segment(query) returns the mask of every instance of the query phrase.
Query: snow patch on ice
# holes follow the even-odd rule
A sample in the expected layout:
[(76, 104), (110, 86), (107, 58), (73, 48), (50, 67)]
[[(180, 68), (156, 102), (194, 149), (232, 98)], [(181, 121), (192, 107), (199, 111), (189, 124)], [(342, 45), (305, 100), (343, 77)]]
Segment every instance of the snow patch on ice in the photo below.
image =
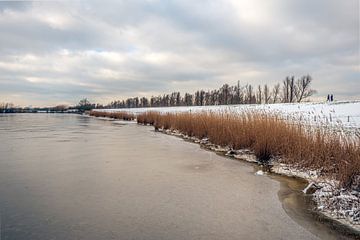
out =
[(261, 170), (258, 170), (255, 174), (255, 175), (262, 176), (266, 173)]

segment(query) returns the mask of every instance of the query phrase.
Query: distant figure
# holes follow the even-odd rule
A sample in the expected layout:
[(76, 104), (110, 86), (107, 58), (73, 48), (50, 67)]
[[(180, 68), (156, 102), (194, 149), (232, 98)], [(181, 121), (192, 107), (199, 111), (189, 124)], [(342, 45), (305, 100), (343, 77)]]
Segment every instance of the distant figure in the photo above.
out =
[(328, 94), (327, 97), (327, 102), (331, 101), (330, 100), (330, 94)]
[(331, 102), (333, 102), (334, 98), (333, 99), (333, 94), (331, 94), (330, 99)]

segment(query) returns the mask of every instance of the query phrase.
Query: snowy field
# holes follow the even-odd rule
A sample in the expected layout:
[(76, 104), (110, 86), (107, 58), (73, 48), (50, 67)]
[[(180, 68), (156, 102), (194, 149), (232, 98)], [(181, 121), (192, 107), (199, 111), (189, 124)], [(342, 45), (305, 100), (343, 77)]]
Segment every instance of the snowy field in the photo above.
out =
[(173, 112), (190, 112), (212, 111), (217, 112), (222, 111), (239, 113), (240, 112), (252, 110), (256, 110), (279, 114), (286, 119), (292, 120), (296, 120), (312, 124), (313, 125), (323, 125), (335, 127), (340, 127), (348, 129), (360, 129), (360, 100), (356, 101), (342, 101), (329, 103), (325, 102), (309, 103), (268, 104), (238, 105), (204, 106), (195, 106), (167, 107), (145, 108), (115, 109), (105, 109), (99, 111), (108, 111), (112, 112), (119, 111), (124, 111), (136, 114), (142, 113), (148, 111), (155, 111), (164, 113)]

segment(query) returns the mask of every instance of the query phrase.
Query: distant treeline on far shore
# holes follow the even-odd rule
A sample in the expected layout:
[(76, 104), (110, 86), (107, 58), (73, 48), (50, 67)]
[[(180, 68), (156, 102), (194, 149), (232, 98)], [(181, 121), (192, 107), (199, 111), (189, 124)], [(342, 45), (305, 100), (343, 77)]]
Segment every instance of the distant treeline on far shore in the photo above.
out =
[(286, 103), (299, 102), (303, 101), (317, 92), (311, 88), (312, 79), (310, 75), (306, 75), (297, 79), (293, 76), (288, 76), (282, 82), (270, 87), (267, 84), (254, 87), (251, 84), (241, 85), (239, 81), (236, 85), (232, 86), (225, 84), (219, 89), (204, 91), (206, 90), (197, 90), (194, 94), (188, 93), (182, 94), (179, 92), (174, 92), (170, 94), (166, 94), (155, 96), (149, 98), (145, 97), (134, 97), (123, 100), (116, 100), (106, 105), (90, 103), (87, 98), (82, 99), (76, 106), (71, 106), (59, 105), (54, 107), (40, 108), (24, 108), (16, 107), (10, 103), (0, 103), (0, 113), (25, 112), (61, 112), (80, 113), (91, 109), (114, 108), (129, 108), (152, 107), (187, 106), (221, 105), (238, 104), (253, 104)]
[(76, 113), (80, 112), (80, 111), (77, 106), (71, 107), (65, 105), (61, 105), (53, 107), (34, 107), (36, 108), (30, 107), (20, 107), (16, 106), (12, 103), (1, 103), (0, 101), (0, 113)]

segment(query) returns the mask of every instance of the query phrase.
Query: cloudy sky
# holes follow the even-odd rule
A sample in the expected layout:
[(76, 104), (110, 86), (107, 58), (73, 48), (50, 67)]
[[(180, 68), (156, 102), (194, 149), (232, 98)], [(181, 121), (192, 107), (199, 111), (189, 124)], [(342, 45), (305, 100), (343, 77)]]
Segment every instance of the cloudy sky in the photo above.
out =
[(80, 98), (87, 97), (93, 102), (107, 103), (112, 100), (135, 96), (147, 96), (179, 90), (193, 92), (197, 89), (211, 89), (220, 87), (224, 83), (235, 84), (239, 79), (242, 84), (273, 84), (281, 81), (288, 75), (299, 76), (309, 74), (314, 78), (313, 87), (318, 90), (318, 98), (333, 92), (338, 99), (360, 99), (359, 34), (359, 0), (265, 0), (215, 0), (211, 1), (173, 0), (116, 0), (112, 1), (72, 1), (0, 2), (0, 102), (6, 101), (25, 106), (30, 105), (43, 106), (63, 103), (76, 104)]

